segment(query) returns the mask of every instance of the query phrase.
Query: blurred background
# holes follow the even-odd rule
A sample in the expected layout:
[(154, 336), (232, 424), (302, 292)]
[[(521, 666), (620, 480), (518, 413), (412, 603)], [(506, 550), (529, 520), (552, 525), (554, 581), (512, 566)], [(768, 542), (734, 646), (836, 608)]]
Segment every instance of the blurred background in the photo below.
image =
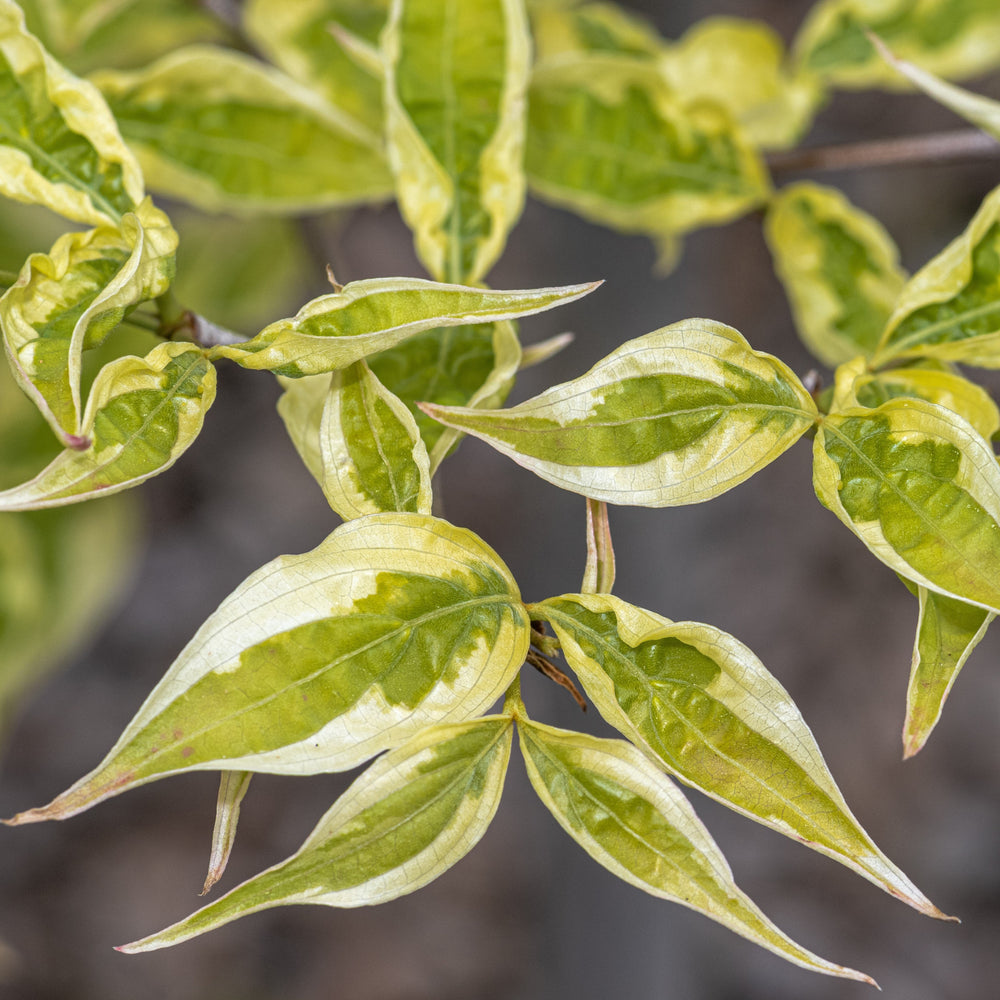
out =
[[(444, 877), (414, 895), (367, 910), (292, 907), (253, 916), (171, 950), (129, 958), (111, 948), (169, 925), (198, 906), (214, 818), (217, 776), (203, 773), (156, 782), (65, 822), (0, 832), (0, 996), (21, 1000), (517, 1000), (634, 998), (638, 1000), (854, 1000), (871, 988), (798, 970), (692, 912), (646, 896), (601, 870), (562, 832), (534, 796), (515, 753), (499, 815), (479, 846)], [(750, 481), (709, 504), (662, 510), (613, 508), (610, 519), (619, 564), (615, 594), (676, 620), (708, 621), (749, 645), (795, 698), (855, 814), (883, 849), (957, 924), (932, 922), (839, 866), (691, 792), (695, 807), (729, 859), (737, 881), (778, 925), (822, 956), (872, 974), (891, 1000), (973, 1000), (994, 995), (1000, 972), (1000, 631), (986, 637), (959, 678), (937, 731), (916, 759), (902, 763), (900, 733), (917, 607), (904, 586), (815, 500), (805, 440)], [(33, 691), (8, 721), (0, 777), (0, 816), (46, 802), (98, 762), (200, 622), (251, 572), (276, 554), (312, 549), (338, 521), (296, 455), (273, 408), (279, 391), (271, 376), (221, 365), (218, 397), (201, 437), (172, 470), (136, 491), (146, 526), (134, 528), (140, 558), (102, 629)], [(526, 344), (569, 329), (577, 336), (570, 349), (520, 377), (512, 402), (579, 374), (623, 341), (693, 315), (724, 321), (801, 374), (817, 366), (798, 341), (755, 216), (689, 236), (676, 271), (657, 278), (650, 241), (619, 235), (531, 200), (489, 284), (513, 288), (606, 279), (587, 300), (522, 323)], [(394, 206), (259, 224), (206, 216), (166, 203), (181, 233), (178, 298), (210, 317), (251, 333), (328, 289), (324, 268), (330, 262), (339, 280), (422, 272)], [(578, 589), (584, 564), (584, 501), (549, 486), (476, 441), (466, 441), (441, 471), (445, 515), (485, 538), (510, 566), (528, 601)], [(1000, 175), (997, 160), (978, 164), (892, 167), (817, 175), (879, 218), (900, 245), (904, 266), (913, 271), (961, 231)], [(217, 894), (292, 853), (353, 775), (301, 779), (257, 776), (245, 801), (234, 856)], [(921, 96), (835, 93), (804, 142), (810, 145), (958, 127), (957, 120)], [(802, 0), (633, 3), (669, 38), (712, 13), (762, 18), (790, 40), (810, 5)], [(605, 727), (549, 682), (528, 671), (525, 697), (536, 719), (601, 734)], [(48, 248), (63, 226), (43, 214), (3, 206), (0, 231), (29, 237), (31, 246), (6, 245), (8, 257)], [(971, 87), (1000, 98), (1000, 75), (971, 82)], [(101, 556), (77, 586), (99, 580)], [(114, 521), (130, 532), (131, 516), (122, 509)]]

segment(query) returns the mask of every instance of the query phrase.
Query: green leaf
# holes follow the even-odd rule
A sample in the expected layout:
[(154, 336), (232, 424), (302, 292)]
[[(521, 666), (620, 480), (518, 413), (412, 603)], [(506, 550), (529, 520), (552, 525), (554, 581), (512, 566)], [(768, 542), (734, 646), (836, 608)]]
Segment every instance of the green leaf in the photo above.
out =
[(1000, 187), (988, 195), (964, 232), (912, 277), (902, 290), (874, 357), (873, 366), (882, 365), (893, 359), (924, 356), (989, 368), (1000, 368)]
[(873, 410), (850, 408), (829, 415), (820, 423), (814, 443), (814, 488), (819, 499), (885, 564), (908, 580), (936, 592), (998, 613), (1000, 609), (1000, 467), (990, 445), (958, 413), (917, 398), (893, 399)]
[(173, 275), (177, 236), (165, 214), (146, 199), (134, 213), (127, 213), (118, 226), (105, 225), (87, 232), (69, 233), (59, 238), (49, 254), (33, 254), (24, 265), (17, 283), (0, 298), (0, 322), (5, 350), (18, 383), (36, 404), (65, 446), (78, 445), (81, 431), (81, 368), (84, 351), (100, 344), (131, 307), (166, 292)]
[(836, 189), (809, 183), (797, 183), (778, 191), (768, 209), (765, 232), (777, 272), (786, 290), (800, 337), (815, 356), (832, 367), (860, 355), (871, 357), (907, 277), (898, 262), (898, 251), (892, 239), (878, 221), (852, 204)]
[(61, 55), (82, 45), (93, 33), (128, 7), (134, 5), (137, 0), (39, 0), (22, 2), (21, 7), (35, 7), (45, 27), (45, 40), (50, 43), (54, 52)]
[(222, 771), (212, 838), (212, 845), (208, 871), (203, 888), (200, 894), (205, 896), (224, 874), (234, 844), (239, 819), (241, 803), (248, 790), (253, 773), (245, 771)]
[(316, 549), (301, 556), (281, 556), (254, 573), (213, 613), (167, 672), (101, 765), (48, 806), (22, 814), (15, 823), (67, 817), (125, 790), (182, 770), (246, 770), (299, 775), (345, 770), (408, 739), (429, 725), (466, 720), (488, 708), (505, 690), (525, 660), (531, 627), (512, 576), (493, 551), (472, 533), (423, 514), (375, 514), (345, 523)]
[(620, 230), (649, 235), (661, 245), (694, 228), (727, 222), (764, 202), (770, 185), (758, 156), (722, 107), (672, 91), (656, 68), (645, 61), (586, 54), (539, 66), (533, 76), (530, 94), (526, 167), (531, 191), (544, 200), (573, 211), (594, 222)]
[(736, 330), (709, 320), (686, 320), (624, 344), (578, 379), (551, 388), (534, 398), (504, 411), (424, 405), (424, 411), (447, 425), (480, 438), (549, 482), (593, 499), (614, 503), (660, 507), (708, 500), (739, 484), (783, 452), (816, 421), (813, 400), (792, 372), (776, 358), (753, 350)]
[(531, 783), (559, 824), (591, 857), (621, 879), (654, 896), (687, 906), (785, 959), (813, 971), (874, 983), (869, 977), (816, 956), (785, 936), (735, 884), (727, 861), (678, 788), (638, 749), (625, 741), (600, 739), (518, 719), (518, 729)]
[(361, 360), (345, 370), (334, 372), (322, 415), (320, 439), (324, 491), (332, 508), (345, 520), (373, 513), (399, 511), (430, 514), (432, 504), (431, 477), (428, 453), (412, 415), (404, 403), (385, 388)]
[(610, 54), (654, 60), (662, 54), (666, 44), (653, 25), (639, 14), (612, 3), (599, 2), (550, 6), (536, 3), (530, 5), (532, 31), (538, 63), (584, 52)]
[(375, 132), (382, 132), (382, 82), (357, 65), (333, 34), (331, 27), (338, 26), (374, 45), (384, 27), (389, 4), (387, 0), (299, 0), (295, 4), (282, 0), (251, 0), (244, 6), (244, 22), (248, 35), (266, 57), (299, 82), (313, 89), (332, 105)]
[[(416, 278), (378, 278), (351, 282), (338, 292), (313, 299), (292, 318), (273, 322), (249, 342), (213, 348), (212, 358), (230, 358), (245, 368), (270, 370), (292, 378), (344, 369), (357, 361), (390, 348), (415, 335), (437, 327), (460, 326), (533, 314), (573, 301), (592, 291), (599, 283), (516, 291), (500, 291), (443, 284)], [(385, 379), (385, 384), (394, 392), (393, 380)], [(372, 369), (382, 378), (377, 363)]]
[(493, 716), (461, 724), (426, 729), (406, 744), (378, 760), (354, 782), (326, 814), (295, 855), (242, 884), (223, 897), (162, 932), (117, 949), (131, 954), (174, 945), (248, 914), (283, 905), (306, 904), (351, 907), (381, 903), (417, 890), (450, 869), (475, 846), (487, 829), (499, 804), (510, 753), (513, 730), (510, 716)]
[(233, 51), (207, 46), (193, 46), (174, 52), (139, 72), (102, 71), (91, 77), (105, 95), (126, 139), (139, 158), (150, 186), (211, 211), (253, 212), (266, 211), (291, 212), (383, 199), (391, 192), (391, 180), (384, 163), (379, 137), (279, 71)]
[(940, 718), (944, 704), (959, 673), (971, 653), (984, 636), (995, 615), (982, 609), (911, 584), (903, 580), (919, 599), (919, 615), (907, 693), (907, 706), (903, 732), (904, 758), (910, 758), (923, 747)]
[(718, 103), (728, 111), (754, 144), (763, 149), (784, 149), (796, 145), (811, 124), (815, 112), (823, 97), (822, 89), (812, 75), (794, 72), (785, 66), (785, 53), (781, 37), (764, 22), (728, 17), (711, 17), (698, 22), (675, 44), (667, 48), (658, 66), (671, 87), (689, 99), (699, 98)]
[(215, 372), (201, 350), (189, 344), (169, 343), (159, 345), (145, 358), (125, 357), (104, 366), (90, 393), (81, 428), (79, 447), (66, 449), (32, 480), (0, 493), (0, 511), (37, 509), (65, 505), (127, 489), (169, 468), (196, 438), (215, 393)]
[(21, 8), (11, 0), (0, 0), (0, 194), (22, 202), (42, 204), (69, 219), (94, 225), (115, 224), (144, 199), (143, 179), (138, 164), (123, 142), (116, 123), (99, 92), (91, 84), (74, 76), (54, 60), (25, 28)]
[(707, 624), (673, 622), (608, 595), (566, 595), (528, 606), (533, 618), (543, 618), (553, 625), (568, 663), (578, 675), (587, 695), (604, 718), (678, 778), (741, 813), (834, 858), (893, 895), (929, 915), (942, 916), (898, 868), (883, 855), (853, 817), (826, 766), (816, 742), (790, 697), (748, 648), (729, 635)]
[(897, 74), (882, 61), (866, 34), (865, 27), (880, 37), (901, 57), (941, 76), (957, 78), (976, 75), (1000, 65), (1000, 8), (991, 0), (822, 0), (813, 7), (796, 40), (795, 47), (801, 66), (834, 86), (853, 88), (882, 87), (895, 90), (904, 85)]
[(414, 233), (417, 252), (430, 274), (437, 279), (473, 284), (481, 280), (498, 257), (523, 206), (525, 183), (522, 163), (525, 137), (525, 105), (530, 65), (530, 38), (522, 0), (394, 0), (381, 44), (386, 68), (385, 102), (387, 143), (401, 212)]

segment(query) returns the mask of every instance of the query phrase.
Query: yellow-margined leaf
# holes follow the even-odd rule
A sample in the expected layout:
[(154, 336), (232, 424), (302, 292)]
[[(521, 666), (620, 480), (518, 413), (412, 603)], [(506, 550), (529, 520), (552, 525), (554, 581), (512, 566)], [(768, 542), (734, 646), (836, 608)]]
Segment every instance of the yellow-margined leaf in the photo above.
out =
[(354, 907), (381, 903), (417, 890), (445, 872), (465, 856), (483, 836), (499, 805), (511, 749), (513, 726), (510, 716), (493, 716), (466, 723), (428, 728), (402, 746), (379, 759), (354, 782), (328, 812), (294, 855), (241, 885), (213, 903), (159, 933), (118, 949), (132, 954), (174, 945), (246, 915), (277, 906), (303, 904)]
[(860, 355), (872, 356), (907, 276), (898, 263), (898, 251), (892, 239), (878, 221), (849, 202), (838, 190), (810, 183), (800, 183), (787, 186), (776, 194), (768, 209), (765, 232), (777, 272), (786, 290), (800, 337), (816, 357), (832, 367)]
[(320, 442), (320, 429), (326, 398), (329, 392), (331, 377), (328, 373), (295, 379), (279, 377), (278, 381), (284, 390), (276, 406), (287, 432), (300, 457), (310, 473), (322, 488), (324, 480), (323, 463)]
[(171, 343), (158, 345), (146, 358), (125, 357), (104, 366), (91, 389), (77, 447), (66, 449), (30, 481), (0, 493), (0, 511), (29, 510), (69, 504), (127, 489), (169, 468), (196, 438), (215, 393), (215, 371), (201, 350), (189, 344)]
[(660, 507), (697, 502), (715, 497), (750, 477), (792, 445), (817, 419), (814, 402), (794, 374), (776, 358), (753, 350), (736, 330), (710, 320), (686, 320), (624, 344), (582, 376), (504, 411), (424, 405), (425, 412), (447, 425), (480, 438), (536, 474), (562, 488), (611, 503)]
[(872, 365), (881, 365), (900, 357), (926, 356), (988, 368), (1000, 368), (1000, 190), (999, 186), (988, 195), (964, 232), (915, 274), (903, 288), (875, 353)]
[(582, 594), (552, 598), (528, 608), (532, 616), (552, 623), (567, 661), (580, 678), (587, 695), (604, 718), (684, 782), (740, 812), (835, 859), (927, 915), (942, 915), (878, 848), (853, 817), (826, 766), (815, 740), (788, 694), (746, 646), (712, 626), (689, 622), (675, 623), (608, 595)]
[(480, 281), (500, 254), (523, 205), (525, 184), (523, 164), (526, 95), (530, 66), (530, 39), (522, 0), (394, 0), (382, 42), (386, 73), (385, 89), (386, 133), (400, 209), (414, 233), (417, 253), (432, 277), (471, 284)]
[[(600, 282), (561, 287), (513, 291), (481, 289), (410, 278), (381, 278), (354, 281), (335, 293), (312, 300), (292, 318), (274, 322), (248, 342), (212, 349), (212, 358), (226, 357), (246, 368), (270, 371), (293, 378), (346, 368), (357, 361), (386, 350), (415, 335), (439, 327), (458, 326), (502, 320), (537, 313), (575, 300), (592, 291)], [(392, 390), (393, 382), (383, 379)], [(373, 365), (380, 378), (383, 374)]]
[(123, 142), (114, 119), (99, 92), (91, 84), (76, 77), (57, 63), (25, 28), (22, 10), (11, 0), (0, 0), (0, 145), (0, 194), (22, 202), (42, 204), (69, 219), (94, 225), (115, 224), (144, 199), (143, 177), (136, 161)]
[(942, 406), (917, 398), (895, 398), (874, 409), (849, 408), (830, 414), (820, 423), (814, 443), (814, 485), (818, 498), (885, 564), (913, 583), (995, 613), (1000, 612), (1000, 467), (990, 446), (962, 416)]
[(14, 823), (64, 818), (130, 788), (187, 769), (268, 771), (273, 773), (306, 774), (349, 769), (386, 749), (399, 745), (429, 725), (467, 720), (488, 708), (508, 686), (526, 658), (531, 626), (512, 576), (493, 551), (473, 533), (424, 514), (374, 514), (347, 522), (309, 554), (279, 557), (250, 576), (207, 620), (149, 697), (102, 764), (46, 807), (21, 814)]
[(173, 275), (177, 235), (166, 216), (147, 199), (134, 212), (126, 214), (118, 226), (105, 225), (83, 233), (70, 233), (60, 237), (49, 254), (32, 254), (24, 265), (17, 283), (0, 298), (0, 322), (5, 350), (17, 381), (42, 412), (57, 435), (68, 447), (79, 443), (82, 407), (80, 382), (83, 351), (99, 345), (131, 307), (166, 292)]
[(518, 730), (532, 786), (561, 826), (593, 859), (617, 876), (651, 895), (687, 906), (795, 964), (814, 971), (872, 983), (870, 977), (825, 960), (796, 944), (778, 929), (734, 883), (729, 864), (681, 792), (640, 750), (625, 741), (600, 739), (518, 719)]
[(866, 28), (878, 35), (901, 57), (941, 76), (959, 78), (984, 72), (1000, 64), (1000, 7), (991, 0), (822, 0), (813, 7), (796, 40), (796, 52), (803, 68), (835, 86), (852, 88), (881, 87), (895, 90), (908, 85), (882, 60), (865, 32)]
[(299, 211), (384, 199), (393, 189), (378, 136), (279, 71), (239, 53), (209, 46), (192, 46), (170, 54), (144, 70), (134, 72), (102, 71), (91, 77), (107, 98), (126, 140), (138, 156), (151, 187), (212, 211)]

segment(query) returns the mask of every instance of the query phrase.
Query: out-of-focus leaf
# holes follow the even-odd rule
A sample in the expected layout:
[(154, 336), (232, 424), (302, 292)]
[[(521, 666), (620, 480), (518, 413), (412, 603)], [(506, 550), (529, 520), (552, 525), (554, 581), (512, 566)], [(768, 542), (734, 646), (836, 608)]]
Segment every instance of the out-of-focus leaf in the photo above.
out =
[(907, 84), (882, 60), (865, 32), (865, 27), (880, 37), (899, 56), (943, 77), (956, 78), (976, 75), (1000, 65), (1000, 7), (991, 0), (822, 0), (813, 7), (796, 40), (795, 48), (802, 67), (833, 85), (850, 88), (882, 87), (895, 90)]
[(946, 699), (959, 673), (972, 651), (984, 636), (995, 615), (982, 609), (933, 592), (903, 580), (919, 599), (919, 615), (907, 693), (907, 706), (903, 732), (904, 758), (912, 757), (922, 748), (939, 720)]
[(70, 233), (60, 237), (49, 254), (33, 254), (24, 265), (17, 283), (0, 298), (0, 324), (5, 350), (17, 381), (41, 411), (63, 443), (70, 447), (80, 445), (81, 391), (80, 383), (83, 352), (100, 344), (131, 307), (166, 292), (173, 274), (177, 235), (165, 215), (147, 199), (133, 213), (127, 213), (118, 227), (106, 225), (83, 233)]
[(475, 435), (556, 486), (605, 502), (659, 507), (697, 502), (712, 498), (744, 481), (790, 447), (817, 419), (814, 402), (794, 374), (779, 359), (753, 350), (737, 330), (710, 320), (686, 320), (624, 344), (582, 376), (504, 411), (424, 405), (423, 410), (448, 426)]
[[(211, 357), (232, 359), (245, 368), (271, 370), (280, 375), (294, 377), (331, 372), (388, 349), (417, 334), (438, 327), (498, 321), (536, 313), (573, 301), (592, 291), (599, 283), (516, 291), (502, 291), (443, 284), (415, 278), (382, 278), (361, 280), (345, 285), (340, 291), (314, 299), (292, 317), (271, 324), (249, 342), (213, 348)], [(388, 388), (400, 395), (391, 379), (383, 379)], [(372, 369), (382, 378), (377, 364)]]
[(45, 26), (44, 38), (56, 54), (61, 55), (84, 43), (91, 34), (137, 0), (33, 0), (29, 0), (21, 7), (34, 7)]
[(535, 195), (595, 222), (624, 231), (647, 234), (659, 243), (673, 244), (676, 236), (697, 227), (728, 222), (765, 201), (770, 185), (759, 158), (727, 113), (718, 105), (698, 99), (691, 101), (668, 86), (654, 65), (644, 61), (585, 54), (540, 66), (533, 76), (529, 102), (529, 125), (526, 159), (529, 186)]
[(518, 730), (532, 786), (561, 826), (593, 859), (617, 876), (651, 895), (687, 906), (795, 964), (814, 971), (874, 983), (868, 976), (819, 958), (784, 935), (734, 883), (729, 864), (678, 788), (638, 749), (625, 741), (600, 739), (518, 719)]
[(306, 774), (349, 769), (387, 748), (396, 747), (429, 725), (469, 719), (490, 706), (509, 684), (524, 661), (531, 627), (512, 576), (493, 551), (472, 533), (423, 514), (374, 514), (345, 523), (316, 549), (301, 556), (281, 556), (254, 573), (213, 613), (167, 672), (101, 765), (46, 807), (21, 814), (14, 823), (65, 818), (128, 789), (185, 769), (224, 769)]
[(244, 21), (248, 35), (268, 58), (295, 79), (318, 92), (331, 104), (378, 134), (382, 131), (382, 82), (357, 65), (334, 36), (331, 26), (340, 26), (374, 46), (385, 23), (389, 0), (308, 0), (289, 3), (285, 0), (251, 0), (244, 8)]
[(530, 68), (530, 42), (523, 0), (465, 0), (441, 4), (440, 0), (394, 0), (382, 42), (386, 70), (385, 101), (387, 142), (401, 211), (414, 233), (417, 253), (435, 279), (472, 284), (481, 280), (504, 248), (508, 232), (523, 208), (525, 184), (523, 162), (526, 93)]
[(169, 343), (158, 345), (146, 358), (124, 357), (103, 367), (93, 386), (82, 422), (79, 448), (67, 448), (30, 481), (0, 493), (0, 511), (27, 510), (65, 505), (127, 489), (169, 468), (196, 438), (215, 393), (215, 371), (201, 350), (189, 344)]
[(431, 478), (428, 453), (412, 415), (404, 403), (385, 388), (364, 362), (360, 361), (346, 369), (334, 372), (322, 415), (320, 438), (324, 491), (332, 508), (345, 520), (373, 513), (399, 511), (430, 514), (432, 505)]
[(378, 137), (279, 71), (236, 52), (209, 46), (192, 46), (172, 53), (144, 70), (135, 72), (101, 71), (91, 77), (105, 95), (127, 141), (141, 161), (149, 186), (211, 211), (256, 212), (291, 212), (384, 199), (393, 190)]
[(823, 93), (815, 77), (787, 69), (782, 39), (764, 22), (724, 17), (713, 17), (698, 22), (675, 44), (668, 48), (658, 64), (670, 86), (690, 99), (701, 98), (719, 103), (728, 110), (754, 144), (763, 149), (784, 149), (795, 145), (808, 129)]
[(988, 195), (965, 231), (914, 275), (902, 290), (874, 357), (873, 364), (880, 365), (899, 357), (927, 356), (989, 368), (1000, 368), (1000, 187)]
[(54, 60), (25, 28), (21, 8), (11, 0), (0, 0), (0, 194), (22, 202), (42, 204), (69, 219), (94, 225), (115, 224), (144, 199), (143, 179), (138, 164), (123, 142), (115, 121), (99, 92), (91, 84), (76, 77)]
[(927, 915), (942, 916), (904, 874), (883, 855), (851, 814), (793, 700), (746, 646), (712, 626), (695, 623), (676, 623), (607, 595), (566, 595), (528, 606), (533, 618), (543, 618), (553, 625), (568, 663), (579, 676), (585, 691), (604, 718), (677, 777), (720, 802), (840, 862)]
[(584, 52), (611, 54), (635, 58), (656, 59), (662, 52), (666, 43), (651, 23), (638, 14), (614, 3), (594, 2), (589, 3), (549, 6), (535, 3), (530, 6), (533, 39), (538, 63)]
[(563, 332), (541, 342), (523, 347), (519, 370), (524, 370), (545, 362), (560, 352), (572, 343), (575, 335), (570, 332)]
[(429, 728), (370, 766), (335, 803), (295, 855), (237, 887), (223, 897), (166, 930), (118, 949), (132, 954), (174, 945), (248, 914), (281, 905), (306, 904), (351, 907), (381, 903), (417, 890), (450, 869), (476, 845), (489, 825), (499, 804), (510, 754), (513, 726), (510, 716), (493, 716), (462, 724)]
[(892, 399), (874, 410), (855, 408), (832, 413), (820, 423), (814, 443), (814, 487), (818, 497), (881, 561), (914, 584), (997, 613), (1000, 609), (1000, 469), (991, 446), (958, 413), (918, 398)]
[(253, 773), (244, 771), (223, 771), (221, 775), (208, 872), (200, 895), (204, 895), (217, 883), (224, 873), (234, 845), (242, 801), (248, 790)]
[(815, 356), (832, 367), (860, 355), (871, 357), (907, 277), (898, 262), (898, 251), (892, 239), (878, 221), (849, 202), (838, 190), (810, 183), (800, 183), (787, 186), (777, 193), (768, 209), (765, 232), (777, 272), (787, 293), (800, 337)]

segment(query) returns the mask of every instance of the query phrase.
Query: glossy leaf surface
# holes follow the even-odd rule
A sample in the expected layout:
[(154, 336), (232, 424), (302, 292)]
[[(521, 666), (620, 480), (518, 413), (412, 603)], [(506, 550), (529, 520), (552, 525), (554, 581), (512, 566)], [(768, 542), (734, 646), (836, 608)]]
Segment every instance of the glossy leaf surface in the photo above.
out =
[(276, 906), (301, 904), (354, 907), (385, 902), (418, 889), (444, 873), (472, 849), (485, 832), (499, 805), (511, 748), (513, 725), (509, 716), (493, 716), (462, 724), (429, 728), (373, 764), (342, 795), (295, 854), (177, 924), (120, 950), (133, 954), (173, 945), (246, 915)]
[(607, 595), (566, 595), (529, 606), (531, 616), (544, 618), (554, 626), (565, 657), (582, 682), (586, 694), (604, 718), (677, 777), (724, 804), (843, 863), (888, 892), (929, 915), (941, 916), (932, 903), (882, 854), (853, 817), (826, 766), (816, 742), (790, 697), (746, 646), (712, 626), (695, 623), (676, 623)]
[(97, 346), (124, 317), (128, 308), (166, 292), (173, 274), (177, 236), (166, 216), (147, 199), (135, 212), (126, 214), (119, 226), (104, 226), (82, 233), (70, 233), (60, 237), (49, 254), (32, 254), (23, 268), (17, 283), (0, 298), (0, 327), (7, 356), (16, 378), (67, 447), (79, 443), (82, 410), (80, 378), (84, 350)]
[(105, 95), (127, 141), (139, 157), (150, 186), (211, 211), (301, 211), (386, 198), (393, 188), (383, 158), (379, 137), (280, 72), (234, 51), (206, 46), (193, 46), (172, 53), (144, 70), (133, 72), (100, 72), (91, 77)]
[(768, 209), (765, 231), (776, 269), (788, 295), (799, 336), (815, 356), (832, 367), (860, 355), (872, 356), (907, 276), (899, 265), (896, 245), (878, 221), (849, 202), (838, 190), (810, 183), (788, 185), (776, 194)]
[[(597, 284), (591, 284), (518, 291), (496, 291), (408, 278), (363, 279), (344, 286), (341, 291), (312, 300), (292, 318), (272, 323), (249, 342), (212, 349), (212, 356), (229, 358), (246, 368), (270, 370), (291, 377), (323, 373), (347, 367), (360, 360), (393, 347), (412, 336), (439, 327), (467, 325), (533, 314), (573, 301), (593, 290)], [(391, 378), (384, 381), (395, 392)], [(377, 364), (372, 367), (382, 377)]]
[(469, 719), (489, 707), (511, 682), (527, 653), (530, 626), (514, 580), (492, 550), (470, 532), (426, 515), (378, 514), (345, 523), (309, 554), (279, 557), (250, 576), (208, 619), (162, 679), (101, 765), (47, 807), (22, 814), (17, 823), (67, 817), (134, 786), (190, 768), (308, 774), (349, 769), (387, 748), (399, 745), (428, 725)]
[(689, 907), (793, 963), (818, 972), (872, 982), (867, 976), (821, 959), (786, 937), (735, 884), (727, 861), (678, 788), (640, 750), (625, 741), (601, 739), (520, 720), (518, 730), (532, 786), (561, 826), (594, 860), (625, 881), (657, 897)]
[(0, 0), (0, 194), (18, 201), (41, 204), (70, 219), (92, 225), (115, 224), (144, 198), (143, 180), (137, 163), (123, 142), (115, 122), (99, 92), (91, 84), (76, 77), (60, 66), (24, 28), (23, 13), (13, 0)]
[(424, 410), (445, 424), (480, 438), (556, 486), (605, 502), (660, 507), (708, 500), (739, 484), (787, 449), (815, 421), (815, 404), (792, 372), (774, 357), (753, 351), (737, 330), (709, 320), (686, 320), (624, 344), (580, 378), (554, 387), (508, 410), (479, 410), (425, 405)]
[(818, 497), (884, 563), (910, 581), (941, 594), (997, 612), (1000, 606), (1000, 469), (991, 447), (964, 418), (944, 407), (915, 398), (893, 399), (873, 410), (854, 408), (831, 414), (820, 424), (814, 443), (814, 486)]
[(386, 73), (386, 135), (400, 209), (415, 235), (417, 253), (434, 278), (471, 284), (480, 281), (503, 249), (508, 232), (522, 211), (525, 184), (523, 166), (526, 94), (530, 64), (530, 39), (522, 0), (395, 0), (382, 41)]
[(875, 356), (875, 364), (881, 364), (898, 357), (927, 356), (989, 368), (1000, 368), (1000, 187), (989, 194), (965, 231), (914, 275), (902, 290)]

